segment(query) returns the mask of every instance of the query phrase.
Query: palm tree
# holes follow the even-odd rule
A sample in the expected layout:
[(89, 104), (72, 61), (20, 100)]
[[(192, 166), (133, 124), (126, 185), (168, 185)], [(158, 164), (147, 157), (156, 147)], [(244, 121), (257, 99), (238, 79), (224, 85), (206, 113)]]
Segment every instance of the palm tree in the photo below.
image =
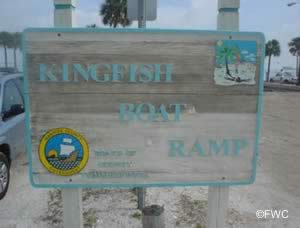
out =
[(269, 57), (268, 61), (267, 76), (266, 81), (269, 81), (270, 77), (270, 73), (271, 59), (272, 56), (280, 56), (281, 52), (280, 45), (280, 43), (275, 39), (272, 40), (267, 42), (266, 47), (266, 51), (265, 55)]
[(16, 51), (17, 49), (21, 50), (21, 33), (17, 32), (13, 34), (13, 43), (14, 59), (14, 67), (16, 71), (17, 69), (17, 62)]
[(7, 49), (12, 47), (13, 42), (13, 38), (11, 34), (7, 32), (3, 31), (5, 32), (0, 32), (0, 45), (2, 45), (4, 49), (4, 53), (5, 65), (6, 69), (8, 67), (7, 54)]
[(106, 0), (102, 5), (100, 11), (100, 15), (102, 16), (102, 20), (104, 25), (108, 25), (115, 28), (120, 24), (123, 27), (129, 26), (132, 23), (128, 20), (127, 15), (127, 0)]
[(230, 78), (234, 78), (233, 77), (230, 71), (229, 66), (229, 61), (232, 61), (233, 57), (234, 59), (235, 49), (228, 47), (227, 46), (223, 44), (219, 50), (220, 50), (218, 54), (218, 62), (225, 62), (226, 70), (226, 75), (230, 77)]
[(295, 37), (297, 38), (293, 38), (291, 42), (289, 42), (289, 45), (288, 43), (290, 50), (289, 48), (290, 53), (294, 56), (296, 56), (296, 65), (298, 80), (297, 85), (300, 85), (300, 37)]

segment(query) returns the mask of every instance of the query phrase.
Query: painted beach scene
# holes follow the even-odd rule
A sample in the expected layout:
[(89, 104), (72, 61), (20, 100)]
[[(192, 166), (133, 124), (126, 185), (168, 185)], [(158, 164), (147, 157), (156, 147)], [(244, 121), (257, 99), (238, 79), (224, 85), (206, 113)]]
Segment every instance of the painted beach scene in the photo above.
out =
[(257, 58), (256, 59), (257, 47), (255, 41), (233, 40), (219, 40), (216, 44), (216, 56), (215, 61), (214, 80), (217, 86), (218, 85), (228, 86), (245, 84), (250, 85), (255, 85), (256, 83), (255, 79)]

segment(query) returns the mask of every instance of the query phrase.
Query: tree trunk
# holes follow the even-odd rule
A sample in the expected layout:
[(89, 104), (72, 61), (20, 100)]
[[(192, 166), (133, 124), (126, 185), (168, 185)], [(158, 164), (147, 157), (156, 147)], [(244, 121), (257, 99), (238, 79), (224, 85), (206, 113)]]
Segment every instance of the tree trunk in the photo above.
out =
[(297, 57), (297, 61), (298, 67), (297, 65), (298, 73), (298, 83), (297, 84), (299, 87), (300, 83), (300, 56), (298, 53)]
[(17, 62), (16, 51), (16, 47), (14, 47), (14, 68), (16, 72), (17, 70)]
[(226, 70), (226, 74), (231, 77), (233, 76), (231, 75), (228, 63), (228, 58), (226, 55), (225, 60)]
[(4, 54), (5, 64), (5, 68), (9, 67), (8, 66), (7, 57), (7, 48), (5, 44), (4, 47)]
[(270, 75), (270, 71), (271, 61), (271, 57), (272, 55), (269, 56), (268, 65), (267, 76), (266, 81), (269, 82), (269, 81), (270, 77), (269, 79)]
[(296, 54), (296, 75), (298, 78), (299, 68), (299, 56), (300, 55)]

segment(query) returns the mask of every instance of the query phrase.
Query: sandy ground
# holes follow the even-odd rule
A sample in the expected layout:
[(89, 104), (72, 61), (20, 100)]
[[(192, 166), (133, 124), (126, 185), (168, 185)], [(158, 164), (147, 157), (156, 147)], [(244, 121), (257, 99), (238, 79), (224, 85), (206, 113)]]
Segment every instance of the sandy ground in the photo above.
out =
[[(300, 128), (300, 93), (284, 92), (270, 92), (265, 94), (264, 101), (263, 124), (261, 143), (261, 151), (257, 169), (257, 181), (251, 186), (239, 186), (230, 188), (230, 200), (226, 228), (281, 228), (285, 227), (294, 228), (300, 228)], [(39, 227), (60, 227), (61, 215), (59, 191), (52, 191), (50, 195), (49, 189), (35, 189), (30, 186), (28, 178), (28, 164), (25, 155), (21, 155), (13, 164), (10, 189), (7, 195), (0, 203), (0, 228)], [(167, 227), (204, 227), (206, 218), (207, 198), (207, 188), (193, 187), (195, 188), (148, 188), (147, 193), (147, 204), (159, 204), (165, 206), (165, 218)], [(140, 212), (136, 209), (136, 197), (132, 191), (124, 190), (91, 191), (84, 190), (84, 211), (88, 212), (87, 223), (92, 224), (96, 227), (103, 228), (110, 227), (141, 227)], [(255, 215), (256, 211), (267, 209), (289, 210), (289, 219), (257, 219)]]
[(236, 70), (236, 69), (234, 64), (230, 64), (229, 67), (232, 77), (236, 77), (234, 78), (240, 77), (241, 80), (246, 80), (241, 82), (237, 82), (225, 79), (226, 75), (226, 68), (227, 67), (223, 66), (220, 68), (215, 68), (214, 75), (214, 80), (217, 85), (230, 86), (230, 85), (243, 84), (254, 85), (258, 82), (255, 82), (256, 66), (256, 65), (249, 63), (239, 64), (239, 69), (238, 73), (234, 71)]

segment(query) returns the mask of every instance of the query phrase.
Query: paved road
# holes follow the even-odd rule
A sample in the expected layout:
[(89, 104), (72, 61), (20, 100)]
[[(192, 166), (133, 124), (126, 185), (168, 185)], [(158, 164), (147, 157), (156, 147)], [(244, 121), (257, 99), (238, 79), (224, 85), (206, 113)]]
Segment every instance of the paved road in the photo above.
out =
[(265, 91), (277, 91), (294, 92), (300, 92), (300, 86), (296, 86), (295, 84), (290, 84), (276, 83), (266, 82), (265, 81), (264, 86)]

